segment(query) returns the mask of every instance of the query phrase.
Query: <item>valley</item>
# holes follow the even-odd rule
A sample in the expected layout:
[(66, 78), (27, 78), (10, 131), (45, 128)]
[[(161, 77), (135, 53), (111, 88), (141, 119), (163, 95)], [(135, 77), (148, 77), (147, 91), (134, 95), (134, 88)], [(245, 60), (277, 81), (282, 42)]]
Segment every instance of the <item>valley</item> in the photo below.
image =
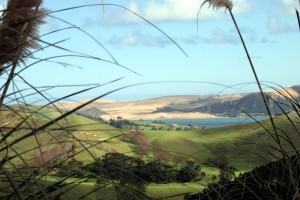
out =
[[(26, 121), (5, 141), (14, 144), (13, 151), (9, 151), (8, 156), (11, 162), (6, 166), (11, 171), (17, 166), (23, 168), (38, 168), (49, 165), (54, 162), (66, 162), (70, 157), (86, 165), (94, 162), (96, 158), (100, 158), (109, 153), (116, 152), (124, 155), (141, 159), (146, 163), (158, 160), (162, 163), (172, 166), (177, 169), (192, 161), (201, 167), (195, 180), (187, 183), (149, 184), (146, 189), (146, 194), (153, 198), (170, 196), (175, 195), (174, 199), (183, 198), (184, 194), (200, 192), (209, 183), (213, 181), (218, 177), (224, 163), (229, 166), (234, 168), (236, 175), (249, 171), (259, 166), (277, 159), (276, 152), (273, 148), (276, 144), (270, 135), (266, 132), (264, 128), (270, 129), (271, 123), (267, 120), (256, 123), (244, 124), (225, 127), (203, 129), (199, 127), (187, 126), (172, 126), (158, 122), (144, 122), (139, 120), (121, 128), (110, 126), (108, 121), (95, 121), (85, 117), (74, 113), (54, 124), (33, 134), (36, 129), (64, 114), (52, 108), (41, 108), (33, 105), (26, 108), (31, 112), (18, 112), (18, 116), (9, 110), (1, 111), (0, 118), (6, 134), (21, 121)], [(276, 123), (281, 130), (289, 133), (289, 137), (296, 148), (300, 148), (297, 130), (293, 128), (285, 116), (276, 116)], [(94, 180), (86, 180), (63, 196), (67, 199), (78, 191), (91, 197), (97, 193), (88, 193), (97, 185)], [(293, 147), (287, 141), (284, 145), (287, 152), (293, 152)], [(76, 183), (85, 179), (74, 179)], [(48, 178), (41, 178), (49, 184)], [(122, 122), (123, 118), (119, 118), (115, 120)], [(50, 180), (61, 180), (58, 178), (50, 178)], [(5, 130), (4, 127), (12, 127)], [(206, 174), (200, 176), (200, 172)], [(55, 174), (55, 169), (51, 173)]]

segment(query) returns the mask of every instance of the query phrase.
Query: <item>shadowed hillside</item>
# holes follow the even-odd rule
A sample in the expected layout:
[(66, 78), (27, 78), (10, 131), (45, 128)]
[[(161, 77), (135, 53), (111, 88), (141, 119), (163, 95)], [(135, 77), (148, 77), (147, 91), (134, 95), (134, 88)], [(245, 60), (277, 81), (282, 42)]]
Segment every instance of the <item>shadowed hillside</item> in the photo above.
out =
[[(232, 98), (225, 99), (217, 99), (216, 97), (210, 96), (186, 103), (180, 104), (172, 104), (162, 107), (156, 109), (155, 113), (166, 112), (181, 112), (186, 113), (193, 112), (208, 113), (214, 115), (221, 116), (236, 117), (242, 115), (246, 113), (253, 116), (266, 116), (267, 114), (263, 100), (259, 93), (252, 93), (248, 94), (242, 94), (238, 96), (232, 94)], [(273, 92), (266, 93), (270, 109), (273, 115), (283, 114), (283, 112), (291, 112), (291, 105), (287, 99), (276, 91), (271, 91)], [(293, 95), (296, 99), (299, 95), (300, 87), (298, 86), (294, 86), (286, 90)], [(281, 108), (278, 106), (280, 104)]]

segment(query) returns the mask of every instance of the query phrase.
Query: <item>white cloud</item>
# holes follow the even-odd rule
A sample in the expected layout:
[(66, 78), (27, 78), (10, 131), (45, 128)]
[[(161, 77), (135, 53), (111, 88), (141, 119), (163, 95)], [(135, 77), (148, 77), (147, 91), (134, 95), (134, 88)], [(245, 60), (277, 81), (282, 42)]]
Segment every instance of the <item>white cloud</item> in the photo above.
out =
[(233, 11), (233, 12), (238, 13), (248, 13), (254, 10), (253, 9), (252, 3), (251, 5), (249, 2), (250, 1), (242, 0), (233, 0), (233, 6), (234, 4)]
[(270, 40), (267, 38), (262, 38), (260, 42), (264, 44), (270, 43), (271, 44), (275, 43), (275, 41), (271, 40)]
[[(197, 19), (197, 14), (203, 1), (204, 0), (160, 0), (162, 1), (154, 0), (148, 0), (141, 4), (136, 1), (132, 1), (125, 5), (128, 9), (140, 15), (148, 20), (152, 22), (171, 21), (191, 21)], [(105, 15), (106, 23), (118, 25), (122, 24), (139, 22), (141, 20), (130, 13), (117, 14), (112, 11), (108, 12), (106, 11)], [(252, 10), (252, 5), (246, 0), (233, 0), (234, 6), (233, 12), (236, 14), (251, 12)], [(207, 19), (216, 18), (224, 16), (224, 10), (213, 11), (212, 9), (207, 9), (208, 6), (204, 6), (200, 11), (199, 15), (199, 19)]]
[(60, 28), (60, 24), (58, 20), (50, 17), (46, 17), (46, 23), (42, 24), (40, 28), (41, 31), (44, 32), (49, 32), (57, 30)]
[[(244, 36), (244, 37), (248, 39), (247, 43), (248, 42), (257, 42), (258, 38), (258, 34), (257, 33), (254, 29), (247, 27), (241, 27), (240, 30)], [(237, 34), (237, 30), (235, 28), (231, 30), (230, 33), (235, 34)]]
[(90, 17), (87, 17), (83, 19), (82, 24), (82, 28), (86, 29), (87, 28), (92, 28), (96, 26), (97, 24), (94, 19)]
[[(166, 45), (170, 45), (173, 43), (172, 42), (162, 36), (155, 36), (139, 32), (140, 31), (133, 31), (121, 36), (113, 36), (109, 39), (108, 39), (106, 43), (111, 45), (124, 46), (136, 46), (157, 47), (165, 47)], [(227, 32), (222, 30), (223, 29), (216, 29), (207, 37), (189, 36), (178, 39), (177, 37), (176, 41), (181, 41), (178, 43), (183, 43), (189, 45), (197, 45), (200, 43), (227, 44), (231, 44), (235, 45), (239, 43), (240, 42), (238, 37), (235, 33), (231, 31)]]
[(209, 38), (205, 38), (204, 37), (203, 42), (208, 43), (217, 43), (234, 44), (238, 44), (239, 41), (236, 35), (232, 34), (234, 33), (229, 34), (225, 32), (220, 29), (217, 29), (213, 31)]
[(133, 31), (135, 32), (130, 32), (126, 34), (123, 36), (114, 36), (107, 41), (108, 44), (122, 46), (145, 46), (152, 47), (150, 46), (163, 47), (171, 43), (170, 41), (163, 37), (157, 36), (152, 36), (141, 33), (137, 31)]
[[(145, 5), (141, 6), (134, 2), (129, 3), (129, 8), (135, 11), (150, 20), (155, 21), (162, 21), (183, 20), (195, 20), (201, 4), (202, 4), (202, 1), (196, 0), (164, 0), (159, 3), (158, 1), (150, 0)], [(234, 0), (234, 13), (242, 13), (251, 11), (252, 7), (247, 0)], [(216, 17), (222, 13), (210, 10), (206, 6), (201, 9), (199, 16), (201, 18), (209, 18)]]
[[(139, 12), (143, 14), (147, 18), (154, 21), (162, 21), (183, 20), (195, 20), (199, 9), (200, 4), (198, 0), (191, 0), (187, 1), (177, 0), (165, 0), (161, 3), (157, 3), (156, 1), (151, 1), (147, 3), (143, 6), (145, 7), (140, 8)], [(200, 16), (207, 16), (208, 14), (212, 15), (213, 13), (208, 12), (205, 8), (200, 12)]]
[(290, 32), (294, 31), (294, 27), (293, 27), (290, 25), (288, 23), (279, 21), (278, 18), (273, 17), (269, 19), (268, 24), (268, 29), (271, 33), (276, 34), (278, 34)]
[(295, 8), (298, 7), (299, 7), (299, 1), (297, 0), (279, 0), (284, 4), (285, 8), (289, 13), (294, 15), (295, 13)]

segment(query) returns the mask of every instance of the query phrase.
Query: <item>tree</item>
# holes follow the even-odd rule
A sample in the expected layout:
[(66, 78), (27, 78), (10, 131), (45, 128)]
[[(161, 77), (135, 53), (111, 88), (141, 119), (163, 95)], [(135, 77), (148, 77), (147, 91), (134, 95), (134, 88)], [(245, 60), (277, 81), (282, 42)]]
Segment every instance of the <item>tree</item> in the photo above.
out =
[(93, 178), (98, 178), (105, 175), (105, 171), (103, 167), (103, 163), (101, 159), (99, 158), (98, 158), (92, 163), (88, 164), (84, 166), (83, 167), (83, 171), (85, 171), (85, 173), (86, 177)]
[[(130, 199), (137, 200), (142, 199), (143, 195), (145, 191), (145, 182), (139, 175), (140, 170), (145, 164), (143, 160), (118, 153), (107, 153), (102, 157), (103, 167), (106, 173), (106, 177), (109, 179), (115, 179), (119, 181), (119, 182), (113, 185), (118, 199)], [(98, 179), (99, 183), (102, 181)]]
[(221, 169), (221, 171), (219, 175), (220, 182), (222, 182), (231, 181), (235, 179), (235, 173), (236, 169), (235, 168), (230, 166), (226, 166), (225, 168)]
[(182, 131), (182, 127), (178, 127), (177, 126), (176, 131)]
[(150, 129), (152, 130), (156, 130), (158, 129), (154, 126)]
[(111, 126), (121, 129), (130, 129), (134, 126), (129, 123), (131, 122), (127, 120), (119, 116), (118, 115), (117, 120), (111, 118), (108, 123)]
[(165, 183), (174, 182), (176, 179), (176, 171), (172, 166), (165, 164), (164, 164), (158, 160), (154, 160), (145, 164), (140, 170), (138, 174), (141, 178), (149, 183), (151, 182), (158, 183)]
[(59, 165), (57, 166), (58, 172), (54, 175), (58, 176), (67, 177), (72, 177), (81, 178), (85, 177), (85, 171), (83, 169), (83, 162), (75, 160), (73, 157), (72, 159), (67, 162), (67, 163), (63, 165)]
[(176, 180), (179, 182), (188, 182), (194, 179), (197, 175), (199, 170), (200, 170), (200, 166), (195, 164), (193, 161), (188, 161), (185, 166), (178, 171), (176, 176)]
[(142, 166), (144, 165), (144, 161), (140, 159), (124, 155), (125, 154), (117, 153), (107, 153), (102, 157), (103, 167), (106, 171), (109, 178), (120, 180), (122, 182), (128, 182), (132, 183), (141, 182), (140, 178), (135, 175), (135, 171), (137, 170), (137, 167)]

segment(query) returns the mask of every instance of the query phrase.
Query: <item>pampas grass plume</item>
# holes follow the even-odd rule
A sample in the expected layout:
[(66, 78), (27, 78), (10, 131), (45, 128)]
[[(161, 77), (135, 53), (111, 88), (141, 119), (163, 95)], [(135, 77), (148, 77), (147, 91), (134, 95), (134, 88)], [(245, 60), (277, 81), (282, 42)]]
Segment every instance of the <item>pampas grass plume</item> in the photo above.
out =
[(233, 4), (231, 0), (204, 0), (203, 4), (202, 2), (201, 8), (204, 4), (208, 3), (206, 4), (209, 4), (209, 7), (212, 7), (214, 9), (225, 8), (231, 10), (232, 10), (233, 6)]
[(41, 0), (9, 0), (7, 3), (7, 8), (3, 14), (2, 19), (3, 19), (0, 25), (0, 65), (8, 64), (12, 63), (20, 58), (26, 58), (30, 53), (30, 49), (35, 49), (40, 47), (34, 38), (38, 37), (38, 27), (44, 23), (43, 17), (35, 17), (43, 15), (44, 9), (38, 9), (41, 3)]

